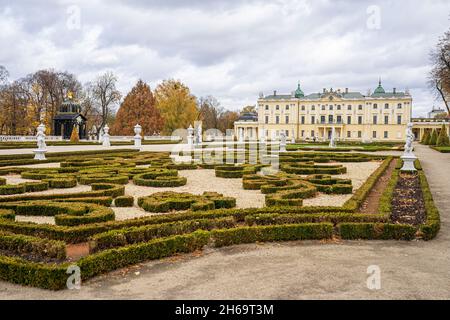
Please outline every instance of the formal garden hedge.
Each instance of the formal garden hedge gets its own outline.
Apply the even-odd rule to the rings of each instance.
[[[55,290],[65,288],[68,276],[67,269],[72,264],[80,266],[82,279],[86,280],[100,274],[145,261],[200,250],[206,246],[220,247],[244,243],[342,238],[347,239],[409,240],[418,238],[428,240],[436,236],[440,226],[439,213],[434,204],[425,176],[418,161],[416,163],[426,209],[426,221],[419,225],[396,224],[390,219],[392,194],[398,180],[401,161],[393,157],[352,153],[300,152],[281,153],[279,159],[283,172],[265,175],[256,173],[268,164],[259,163],[252,165],[223,165],[201,162],[194,164],[174,164],[166,153],[155,153],[119,151],[106,153],[49,157],[63,163],[60,168],[44,169],[13,167],[18,159],[0,157],[0,162],[13,164],[0,170],[0,175],[19,174],[24,178],[38,181],[14,185],[28,194],[6,195],[0,197],[0,279],[20,284]],[[170,186],[161,182],[179,178],[178,170],[194,170],[198,168],[209,168],[229,177],[241,176],[244,189],[260,190],[266,197],[267,206],[262,208],[235,208],[236,200],[211,191],[197,196],[187,193],[161,192],[137,199],[138,205],[149,211],[170,213],[126,220],[116,221],[111,206],[133,206],[133,196],[125,196],[125,184],[131,182],[143,186]],[[382,161],[380,165],[358,189],[352,190],[352,181],[332,176],[345,172],[346,163],[370,161]],[[392,160],[397,162],[380,200],[378,214],[361,214],[359,209],[377,182],[391,166]],[[342,194],[354,192],[343,206],[302,206],[302,200],[320,193]],[[72,183],[90,185],[92,191],[47,194],[32,194],[55,186],[51,180],[66,181]],[[71,262],[66,254],[67,246],[82,242],[89,243],[89,255]],[[56,224],[42,224],[14,221],[16,216],[53,216]],[[0,178],[0,187],[9,186],[4,178]],[[320,165],[328,162],[342,162],[342,164]],[[242,154],[249,158],[248,150]],[[331,170],[326,173],[319,169]]]

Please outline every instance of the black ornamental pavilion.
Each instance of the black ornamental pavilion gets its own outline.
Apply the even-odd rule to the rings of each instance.
[[[54,129],[54,136],[61,136],[65,139],[70,139],[72,132],[73,128],[76,126],[78,130],[79,139],[86,139],[86,119],[81,113],[81,107],[79,103],[75,102],[71,93],[69,93],[67,98],[61,105],[56,115],[53,119]]]

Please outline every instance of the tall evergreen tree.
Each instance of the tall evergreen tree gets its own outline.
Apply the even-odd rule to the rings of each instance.
[[[116,135],[134,135],[134,126],[137,124],[141,124],[143,135],[151,135],[155,133],[159,133],[163,127],[163,120],[159,111],[155,105],[155,99],[149,86],[140,79],[128,94],[127,94],[116,115],[116,119],[111,129],[111,132]]]
[[[446,146],[450,146],[450,140],[448,135],[447,132],[445,125],[442,125],[442,127],[439,134],[436,145],[440,147]]]
[[[429,140],[429,145],[433,145],[432,146],[436,145],[438,136],[437,133],[437,132],[434,128],[433,131],[431,135],[430,142]]]

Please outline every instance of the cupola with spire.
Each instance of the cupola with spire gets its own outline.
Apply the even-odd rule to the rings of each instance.
[[[304,97],[304,93],[301,89],[300,87],[300,83],[299,81],[297,89],[295,91],[295,98],[302,98]]]
[[[385,91],[381,84],[381,77],[379,80],[379,84],[377,88],[375,89],[374,94],[384,94],[385,92]]]

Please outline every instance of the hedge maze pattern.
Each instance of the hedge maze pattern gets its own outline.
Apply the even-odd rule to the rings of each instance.
[[[217,247],[261,241],[282,241],[339,237],[345,239],[433,239],[440,227],[439,213],[435,206],[424,174],[416,162],[427,213],[426,223],[418,226],[390,223],[390,208],[392,192],[399,175],[400,160],[390,157],[351,153],[295,152],[281,153],[279,157],[281,173],[264,175],[260,171],[267,164],[259,163],[247,165],[238,162],[224,165],[205,160],[190,164],[174,164],[167,153],[137,152],[133,150],[113,150],[101,153],[85,152],[69,154],[49,154],[47,162],[60,162],[60,168],[28,169],[13,166],[37,163],[28,156],[0,156],[0,175],[20,174],[22,178],[36,181],[8,186],[4,177],[0,177],[0,279],[20,284],[54,290],[65,289],[68,265],[75,264],[80,267],[83,281],[103,273],[145,261],[200,250],[207,245]],[[211,191],[200,195],[172,192],[159,192],[137,199],[138,205],[151,212],[169,212],[160,215],[116,221],[111,204],[120,207],[133,206],[135,198],[125,195],[125,184],[132,183],[142,186],[161,187],[175,187],[185,184],[186,180],[178,175],[178,170],[193,170],[203,168],[214,169],[217,176],[227,178],[242,178],[243,189],[260,190],[266,197],[266,208],[235,208],[236,200]],[[352,181],[333,176],[345,172],[345,162],[359,162],[381,160],[382,164],[352,196],[342,207],[325,206],[302,206],[303,199],[313,197],[318,193],[343,194],[352,192]],[[380,201],[379,214],[363,214],[358,211],[370,191],[393,161],[398,162]],[[72,262],[67,255],[67,247],[78,243],[89,244],[89,255]],[[55,216],[55,225],[15,221],[15,216]],[[78,184],[90,185],[91,191],[47,194],[32,193],[54,188],[72,188]],[[248,150],[241,155],[248,160]]]

